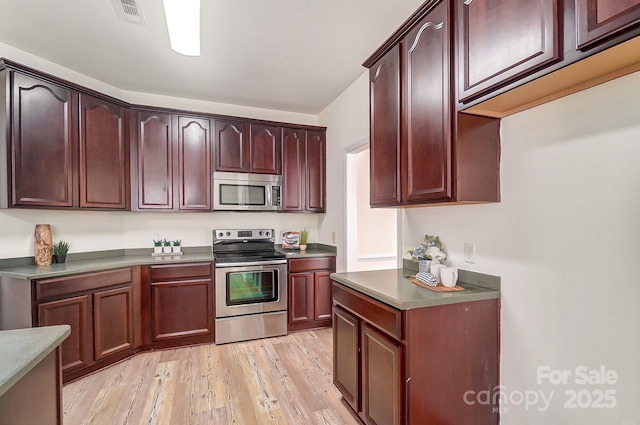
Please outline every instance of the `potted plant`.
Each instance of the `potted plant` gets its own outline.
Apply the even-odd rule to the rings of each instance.
[[[167,241],[166,238],[163,241],[163,247],[162,252],[166,254],[169,253],[173,252],[172,251],[171,241]]]
[[[173,243],[173,250],[172,248],[173,253],[180,253],[182,252],[181,247],[181,239],[177,239],[179,240],[175,240],[171,243]]]
[[[53,255],[56,263],[66,263],[66,257],[70,247],[70,243],[64,240],[60,240],[53,245]]]
[[[157,254],[162,253],[163,247],[163,240],[153,240],[154,248],[154,253]]]
[[[301,251],[305,251],[307,249],[307,245],[309,232],[305,227],[305,229],[301,230],[299,235],[300,237],[300,246],[299,246]]]

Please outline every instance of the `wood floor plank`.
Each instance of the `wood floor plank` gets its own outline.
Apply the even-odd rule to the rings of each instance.
[[[143,425],[213,425],[355,425],[359,424],[342,402],[340,394],[332,383],[332,335],[329,329],[297,332],[284,336],[223,345],[207,344],[142,353],[64,386],[63,395],[64,425]]]

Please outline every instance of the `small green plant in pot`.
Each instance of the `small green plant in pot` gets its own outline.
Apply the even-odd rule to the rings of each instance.
[[[53,253],[56,263],[65,263],[67,254],[71,245],[68,241],[60,240],[53,245]]]
[[[162,253],[163,241],[162,239],[156,240],[154,238],[153,242],[154,246],[154,253]]]
[[[171,241],[167,241],[165,238],[163,241],[163,253],[170,253],[172,252]]]
[[[301,230],[299,235],[300,237],[300,250],[304,251],[305,250],[307,249],[307,245],[309,232],[306,228],[302,230]]]
[[[175,240],[171,243],[173,243],[173,253],[181,253],[181,244],[182,240],[180,239],[176,240]]]

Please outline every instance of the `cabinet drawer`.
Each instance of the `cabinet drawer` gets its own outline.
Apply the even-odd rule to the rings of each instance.
[[[316,257],[304,259],[289,259],[289,272],[296,272],[316,270],[335,270],[336,259],[333,255],[329,257]]]
[[[123,284],[132,282],[132,268],[126,268],[101,272],[70,276],[36,281],[36,299],[40,299],[52,297],[74,293],[92,290],[109,286]]]
[[[333,281],[333,300],[334,304],[338,304],[348,310],[399,340],[403,339],[402,331],[403,327],[403,312],[378,301]]]
[[[189,264],[177,264],[153,266],[149,266],[149,271],[150,281],[153,282],[169,280],[184,279],[196,277],[211,277],[212,273],[212,263],[191,263]]]

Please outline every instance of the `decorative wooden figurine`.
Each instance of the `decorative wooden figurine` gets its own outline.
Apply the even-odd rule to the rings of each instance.
[[[53,247],[53,243],[51,230],[51,226],[48,224],[38,224],[35,226],[34,239],[34,254],[36,265],[49,265],[52,263]]]

